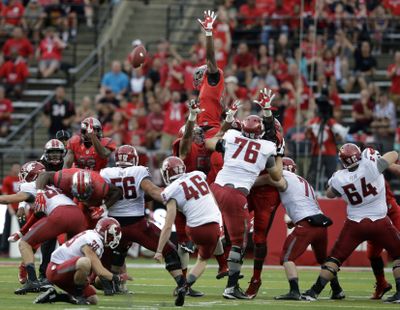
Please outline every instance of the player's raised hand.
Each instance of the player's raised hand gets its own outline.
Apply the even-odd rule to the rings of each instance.
[[[271,104],[275,96],[271,89],[263,88],[265,89],[261,89],[259,92],[258,100],[254,100],[253,102],[259,105],[263,110],[267,110],[271,111],[272,110],[276,110],[276,107],[272,107],[272,105]]]
[[[198,114],[202,112],[202,111],[200,108],[199,102],[197,100],[193,99],[191,99],[188,104],[189,110],[189,121],[195,121],[197,117]]]
[[[204,20],[198,19],[198,21],[207,35],[212,35],[213,25],[217,17],[217,15],[214,11],[208,10],[209,11],[204,11]]]
[[[44,212],[46,208],[46,203],[45,194],[44,190],[39,190],[41,189],[37,190],[34,206],[34,212]]]
[[[230,107],[226,112],[226,114],[225,121],[228,123],[232,123],[237,112],[242,106],[242,104],[240,100],[237,100],[233,102]]]

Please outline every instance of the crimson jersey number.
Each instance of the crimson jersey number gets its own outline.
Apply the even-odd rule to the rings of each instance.
[[[256,142],[247,140],[239,137],[235,137],[235,143],[238,144],[238,148],[232,156],[232,158],[237,158],[240,153],[245,149],[244,160],[245,161],[251,163],[256,163],[258,156],[258,152],[261,148],[261,144]]]
[[[374,187],[371,183],[366,183],[365,177],[364,177],[360,179],[362,191],[362,195],[358,193],[356,188],[354,184],[349,184],[342,187],[349,201],[352,205],[357,205],[363,202],[363,196],[364,198],[369,196],[370,195],[376,196],[378,194],[377,189],[378,188]]]
[[[111,179],[111,183],[116,186],[122,189],[123,193],[123,198],[126,199],[133,199],[137,197],[136,189],[135,184],[135,178],[131,176],[132,177],[119,178],[115,178]]]
[[[299,176],[298,177],[299,181],[304,184],[305,190],[305,196],[310,197],[310,193],[311,195],[311,196],[315,201],[315,196],[313,188],[312,188],[306,180]]]
[[[196,200],[200,198],[200,196],[203,196],[209,193],[209,189],[207,184],[199,175],[195,175],[189,179],[193,184],[194,186],[189,185],[185,182],[180,183],[180,184],[183,188],[186,200],[189,200],[193,198]]]

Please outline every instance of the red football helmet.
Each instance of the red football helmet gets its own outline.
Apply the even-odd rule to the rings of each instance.
[[[294,173],[296,172],[297,166],[295,162],[291,158],[287,157],[283,157],[282,159],[283,169]]]
[[[87,117],[89,118],[85,118],[81,123],[81,133],[83,138],[85,142],[89,142],[90,141],[88,137],[87,136],[87,128],[90,126],[92,126],[97,137],[100,139],[103,137],[102,127],[100,121],[97,119],[93,117]]]
[[[339,153],[339,157],[342,164],[344,168],[351,168],[356,166],[361,159],[361,152],[360,148],[356,145],[352,143],[346,143],[340,148]]]
[[[121,227],[118,221],[111,217],[106,217],[99,220],[96,225],[95,230],[101,237],[106,247],[110,247],[111,249],[115,249],[118,245],[122,236]]]
[[[45,171],[45,166],[39,162],[35,161],[31,161],[26,163],[21,167],[18,177],[19,175],[19,181],[22,182],[31,182],[35,181],[40,173]]]
[[[181,176],[181,175],[185,173],[186,169],[186,167],[184,163],[179,157],[171,156],[170,156],[163,161],[161,170],[161,174],[164,181],[167,185],[169,184],[175,179]]]
[[[72,181],[72,195],[80,201],[84,201],[88,200],[91,196],[94,190],[91,176],[90,171],[82,170],[79,171],[73,174]]]
[[[193,129],[192,136],[193,142],[200,145],[204,143],[204,130],[200,127],[196,125],[195,125]],[[185,125],[181,127],[178,133],[178,138],[183,138],[185,129]]]
[[[130,166],[134,166],[138,165],[139,159],[136,149],[133,146],[129,145],[123,145],[119,147],[116,149],[115,154],[116,165],[119,166],[125,167]]]
[[[264,127],[262,119],[259,116],[255,115],[248,115],[242,122],[242,134],[246,137],[253,139],[257,139],[261,137],[264,133]]]
[[[47,163],[49,163],[53,165],[58,165],[62,163],[66,152],[64,144],[59,140],[55,139],[51,139],[45,144],[44,151],[44,159],[45,159]]]
[[[207,70],[207,65],[203,65],[196,68],[193,74],[193,87],[197,89],[201,84],[203,80],[205,74]]]

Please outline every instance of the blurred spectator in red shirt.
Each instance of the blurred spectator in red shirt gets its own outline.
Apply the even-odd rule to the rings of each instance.
[[[11,123],[11,115],[13,111],[13,107],[11,101],[5,97],[5,88],[0,86],[0,137],[4,137],[8,134]]]
[[[228,63],[229,59],[229,55],[230,47],[223,44],[223,41],[220,39],[216,39],[214,40],[215,54],[215,59],[217,63],[218,68],[221,68],[219,69],[224,70]]]
[[[76,108],[76,115],[72,126],[74,131],[80,131],[81,122],[86,118],[88,117],[92,117],[97,114],[93,107],[93,103],[90,97],[88,96],[84,96],[81,101],[80,105]]]
[[[163,131],[161,139],[161,150],[167,151],[171,148],[172,144],[176,138],[178,133],[180,129],[185,123],[185,118],[188,111],[188,108],[185,103],[181,101],[181,96],[179,92],[173,91],[171,95],[171,100],[170,100],[164,104],[164,122]]]
[[[390,13],[396,16],[400,16],[400,2],[397,0],[383,0],[383,3],[384,7],[388,9]]]
[[[62,49],[66,48],[66,44],[61,40],[55,32],[53,28],[47,28],[45,32],[45,36],[40,43],[38,48],[36,52],[37,57],[39,60],[39,70],[42,77],[46,78],[54,74],[59,68],[61,63],[62,55]]]
[[[235,30],[235,36],[241,39],[251,40],[253,44],[259,40],[259,36],[261,28],[260,28],[262,21],[263,15],[263,11],[256,7],[256,0],[247,0],[246,4],[244,4],[240,7],[238,17],[238,25]]]
[[[124,134],[126,130],[126,128],[122,113],[115,111],[112,116],[112,118],[111,122],[106,123],[103,127],[104,136],[112,138],[112,139],[117,145],[121,145],[122,143]]]
[[[21,24],[21,20],[23,16],[24,12],[24,7],[20,1],[18,0],[9,0],[8,5],[6,5],[2,7],[1,16],[2,16],[1,23],[1,28],[2,32],[6,34],[10,34],[14,28],[16,26],[20,26]]]
[[[364,133],[369,131],[369,126],[373,119],[374,102],[371,100],[369,90],[365,89],[360,92],[360,100],[354,103],[353,106],[352,117],[354,121],[350,128],[349,134],[356,133],[360,131],[364,132]]]
[[[291,15],[291,10],[293,11],[294,7],[289,4],[293,4],[287,0],[284,1],[280,0],[276,0],[274,9],[268,8],[270,11],[269,17],[266,20],[265,24],[262,29],[261,40],[262,44],[268,44],[272,33],[276,38],[282,33],[288,36],[289,32],[289,25],[291,21],[290,19]],[[284,2],[290,5],[288,9],[288,5],[284,6]]]
[[[256,60],[253,54],[249,50],[248,45],[243,42],[238,45],[237,52],[233,59],[233,63],[232,68],[239,80],[239,83],[244,83],[248,85],[250,83],[252,76],[252,72],[253,68],[256,64]]]
[[[389,65],[388,69],[387,70],[387,76],[391,79],[391,83],[390,92],[391,98],[398,108],[400,107],[400,51],[397,51],[394,56],[394,63]]]
[[[34,42],[37,43],[40,41],[40,35],[43,25],[45,16],[43,7],[39,4],[38,0],[30,0],[25,9],[24,14],[22,21],[22,26],[28,37],[33,39]]]
[[[183,61],[182,65],[184,69],[183,73],[184,77],[184,87],[186,91],[187,94],[191,93],[194,89],[193,80],[193,74],[196,68],[200,66],[201,65],[199,61],[197,53],[191,52],[189,60]]]
[[[124,144],[127,144],[135,146],[141,146],[145,145],[145,141],[146,133],[145,129],[140,127],[139,124],[137,117],[132,117],[130,121],[129,122],[128,129],[125,134],[124,137]]]
[[[18,27],[15,27],[12,33],[12,38],[9,38],[5,43],[2,50],[5,57],[9,57],[13,52],[20,56],[25,57],[23,58],[27,59],[33,55],[34,51],[33,47],[31,43],[24,35],[22,28]]]
[[[29,75],[29,69],[23,57],[17,56],[15,52],[9,57],[9,60],[2,64],[0,68],[0,76],[5,86],[7,96],[13,94],[16,98],[20,99],[21,98],[24,85]]]
[[[2,185],[2,194],[7,195],[16,194],[19,190],[19,179],[18,175],[20,170],[20,165],[17,163],[13,163],[11,167],[10,171],[8,175],[4,177]],[[11,232],[11,218],[16,212],[18,208],[18,203],[7,205],[7,211],[5,215],[5,219],[3,232],[1,238],[0,248],[0,252],[3,252],[4,254],[8,254],[9,246],[8,238]]]
[[[179,58],[178,57],[174,57],[169,61],[168,62],[169,66],[168,71],[168,77],[166,82],[167,84],[166,85],[171,92],[172,92],[176,91],[181,93],[185,91],[184,84],[184,69]]]
[[[198,61],[203,64],[205,62],[206,58],[206,44],[205,39],[206,41],[204,34],[200,33],[198,37],[198,39],[196,43],[191,47],[190,52],[191,53],[196,53],[198,58]]]
[[[150,149],[159,148],[161,135],[162,135],[162,131],[164,126],[164,115],[162,111],[162,105],[157,102],[153,102],[149,104],[149,110],[150,112],[147,117],[146,136],[146,147]]]

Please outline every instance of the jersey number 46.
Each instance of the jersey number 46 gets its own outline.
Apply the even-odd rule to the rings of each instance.
[[[184,191],[185,196],[186,200],[189,200],[193,198],[196,200],[200,198],[200,196],[203,196],[209,193],[209,189],[207,184],[199,175],[195,175],[189,179],[193,185],[189,184],[189,185],[185,182],[180,183]]]

